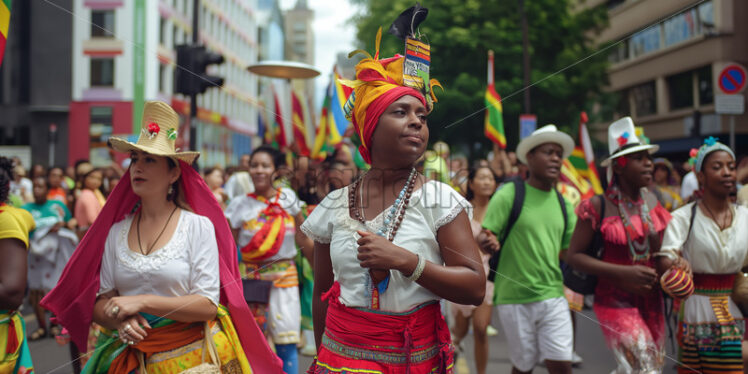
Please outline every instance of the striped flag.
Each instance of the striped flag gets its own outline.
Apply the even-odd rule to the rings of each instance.
[[[335,145],[341,142],[344,135],[351,124],[346,118],[344,110],[344,106],[353,89],[347,86],[343,86],[340,82],[341,77],[338,73],[334,68],[332,81],[327,93],[330,95],[330,105],[328,109],[329,145]]]
[[[291,95],[292,97],[292,114],[293,136],[294,141],[298,148],[299,156],[310,156],[309,142],[307,139],[307,131],[306,127],[308,121],[303,102],[296,91],[292,91]]]
[[[596,194],[601,194],[603,191],[598,172],[595,164],[594,153],[589,135],[586,126],[588,119],[586,112],[582,112],[580,116],[579,137],[579,141],[569,158],[570,163],[575,167],[579,174],[589,182]]]
[[[316,160],[323,160],[327,155],[330,150],[328,139],[330,132],[329,128],[331,119],[329,109],[331,100],[331,96],[329,94],[333,82],[330,83],[322,105],[319,123],[315,133],[314,142],[311,153],[311,157]]]
[[[9,26],[10,18],[11,0],[0,0],[0,66],[2,63],[6,42],[7,42]]]
[[[562,164],[560,180],[575,187],[580,192],[582,201],[583,200],[593,197],[596,193],[589,181],[582,176],[581,174],[570,161],[569,159],[565,159]]]
[[[488,138],[502,149],[506,149],[506,139],[504,130],[502,114],[503,110],[500,95],[495,91],[494,78],[494,58],[493,51],[489,50],[488,55],[488,84],[485,95],[486,111],[484,123],[484,133]]]
[[[277,93],[274,88],[272,91],[274,103],[274,111],[273,115],[274,121],[272,128],[275,136],[271,138],[276,144],[278,148],[282,150],[288,146],[285,133],[285,127],[283,121],[282,109],[278,97]]]

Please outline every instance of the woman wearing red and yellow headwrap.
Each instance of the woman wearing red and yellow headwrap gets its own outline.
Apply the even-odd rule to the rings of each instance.
[[[314,294],[313,316],[318,355],[308,373],[355,372],[398,374],[403,373],[451,373],[453,369],[453,353],[450,334],[439,308],[439,300],[443,298],[457,303],[480,305],[484,296],[486,279],[470,228],[466,200],[446,184],[428,180],[416,172],[414,166],[425,150],[429,135],[426,118],[433,101],[428,80],[428,46],[414,39],[412,29],[406,35],[406,56],[379,60],[378,55],[362,60],[356,67],[356,81],[343,82],[355,88],[348,106],[361,140],[359,151],[372,168],[369,172],[349,186],[331,192],[315,209],[301,227],[302,231],[314,240]],[[404,24],[416,27],[426,10],[417,6],[403,13]]]

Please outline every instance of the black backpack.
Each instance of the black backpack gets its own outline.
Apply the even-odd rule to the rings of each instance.
[[[490,270],[488,276],[488,281],[494,282],[497,271],[501,253],[505,250],[504,247],[505,242],[512,228],[520,216],[525,197],[525,182],[519,178],[517,178],[510,181],[514,184],[515,192],[514,199],[506,227],[501,236],[499,242],[502,248],[491,256],[489,263]],[[554,188],[562,210],[564,222],[564,228],[563,233],[566,233],[568,220],[565,200],[560,192]]]

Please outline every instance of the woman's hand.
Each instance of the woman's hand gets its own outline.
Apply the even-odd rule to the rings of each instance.
[[[144,305],[144,299],[147,295],[138,295],[136,296],[118,296],[110,298],[105,305],[104,310],[110,318],[122,321],[126,318],[136,315],[141,311]]]
[[[494,254],[500,250],[500,245],[497,238],[493,233],[486,229],[482,229],[477,238],[478,244],[481,250],[487,254]]]
[[[652,291],[657,281],[657,272],[652,268],[641,265],[622,265],[617,277],[617,283],[624,291],[639,295],[647,295]]]
[[[137,314],[127,318],[121,323],[117,329],[119,334],[120,339],[123,343],[132,345],[138,343],[147,337],[147,333],[145,329],[151,329],[151,327],[145,318],[139,314]]]
[[[395,245],[385,238],[376,234],[359,230],[358,233],[361,237],[357,242],[359,244],[357,257],[360,262],[361,267],[372,269],[374,274],[386,276],[389,270],[392,269],[406,273],[416,267],[414,265],[407,269],[407,264],[411,262],[416,265],[417,261],[416,255],[402,248]],[[378,275],[373,278],[380,278]]]

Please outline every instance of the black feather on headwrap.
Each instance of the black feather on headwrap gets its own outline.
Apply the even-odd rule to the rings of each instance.
[[[416,3],[416,5],[402,12],[398,17],[391,25],[388,32],[404,40],[408,37],[415,38],[415,32],[421,22],[425,20],[428,14],[428,9],[420,5],[420,3]]]

